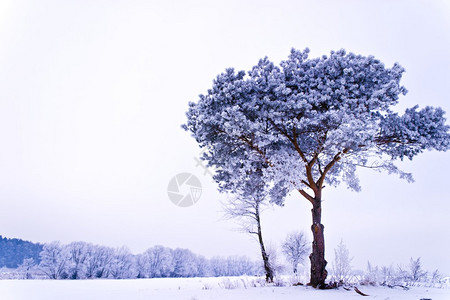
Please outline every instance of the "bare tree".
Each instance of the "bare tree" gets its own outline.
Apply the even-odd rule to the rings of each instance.
[[[28,258],[24,259],[22,264],[18,266],[18,268],[17,270],[23,274],[23,279],[32,279],[32,274],[34,267],[35,269],[36,264],[33,258]]]
[[[282,251],[291,265],[293,269],[293,273],[297,274],[297,268],[300,263],[302,263],[305,257],[310,251],[309,243],[306,238],[303,232],[293,232],[287,236],[285,240],[282,245]]]
[[[87,255],[85,273],[86,278],[107,278],[109,275],[109,265],[113,258],[114,249],[108,247],[95,245],[91,245],[88,247],[86,255]]]
[[[197,255],[197,263],[198,277],[209,277],[211,274],[209,260],[203,256],[199,255]]]
[[[132,273],[133,273],[133,269],[134,265],[133,257],[128,248],[124,247],[116,248],[112,257],[112,259],[109,265],[109,272],[113,279],[123,279],[130,278],[134,277]]]
[[[65,247],[61,246],[60,242],[52,242],[44,245],[42,252],[40,254],[41,261],[39,265],[40,270],[46,274],[50,279],[62,279],[67,278],[67,267],[70,258],[67,252]]]
[[[198,275],[198,270],[197,257],[194,253],[187,249],[176,248],[178,249],[173,250],[172,254],[173,264],[173,271],[170,277],[193,277]]]
[[[266,204],[267,194],[265,190],[265,185],[262,178],[261,170],[250,174],[246,174],[238,186],[239,188],[228,202],[224,206],[226,216],[237,219],[240,223],[242,229],[245,232],[256,236],[259,244],[267,282],[273,282],[274,271],[269,259],[269,256],[265,246],[262,233],[261,218],[261,212]]]
[[[153,247],[146,250],[138,260],[139,268],[142,268],[142,275],[146,277],[152,278],[157,277],[170,277],[174,270],[175,264],[174,259],[173,250],[159,245]]]
[[[85,242],[80,241],[76,242],[73,242],[66,246],[68,252],[70,256],[70,265],[69,270],[70,272],[69,277],[72,279],[79,279],[85,275],[85,267],[86,267],[85,263],[88,256],[88,248],[90,248],[93,246]]]

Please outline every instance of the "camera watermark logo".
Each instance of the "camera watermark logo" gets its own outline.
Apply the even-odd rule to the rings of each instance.
[[[213,174],[216,170],[217,169],[209,165],[209,167],[204,164],[201,158],[202,156],[206,151],[206,149],[204,149],[199,153],[199,157],[194,157],[194,160],[197,162],[196,167],[199,166],[204,170],[204,175],[209,174],[212,178],[214,174]]]
[[[188,207],[193,205],[200,199],[202,191],[201,183],[198,178],[194,175],[190,173],[182,173],[178,174],[170,180],[167,188],[169,199],[176,205],[182,207]]]

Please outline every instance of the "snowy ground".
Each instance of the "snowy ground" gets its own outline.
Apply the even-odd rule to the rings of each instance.
[[[76,281],[64,280],[0,280],[0,299],[5,300],[51,300],[55,299],[76,300],[82,299],[135,300],[161,299],[168,300],[200,300],[217,299],[250,300],[255,299],[259,300],[316,299],[332,299],[340,300],[349,299],[414,300],[426,299],[441,300],[450,300],[450,289],[446,288],[441,289],[433,288],[416,287],[409,290],[384,288],[385,287],[359,287],[363,291],[371,296],[363,297],[352,291],[347,291],[343,289],[322,291],[302,286],[291,286],[283,287],[258,285],[259,279],[242,277],[244,278],[183,278],[120,280],[80,280]]]

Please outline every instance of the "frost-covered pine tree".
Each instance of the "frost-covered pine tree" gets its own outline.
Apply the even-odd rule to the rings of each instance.
[[[425,150],[448,151],[450,138],[442,109],[429,107],[419,110],[417,106],[406,110],[402,116],[391,109],[407,91],[400,83],[404,70],[398,63],[389,69],[380,61],[371,56],[366,57],[341,50],[319,58],[308,59],[309,50],[300,51],[293,49],[288,59],[277,66],[266,58],[262,60],[248,72],[228,69],[214,80],[212,88],[195,103],[190,102],[187,114],[188,121],[183,127],[190,131],[201,147],[205,148],[203,159],[218,170],[214,177],[221,191],[232,191],[239,177],[233,176],[233,172],[255,172],[253,162],[260,161],[264,162],[263,180],[270,185],[271,201],[281,205],[289,191],[296,191],[311,203],[313,223],[311,228],[313,235],[310,285],[321,288],[325,287],[326,271],[324,232],[322,221],[322,194],[324,185],[336,186],[342,182],[355,191],[360,191],[356,168],[364,167],[396,173],[406,180],[412,180],[411,175],[401,171],[393,164],[396,159],[411,158]]]

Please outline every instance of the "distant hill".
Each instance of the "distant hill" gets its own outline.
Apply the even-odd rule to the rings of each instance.
[[[39,254],[42,251],[43,245],[38,243],[32,243],[32,242],[14,238],[11,239],[0,236],[0,267],[16,268],[22,263],[25,258],[33,258],[36,263],[40,263]]]

